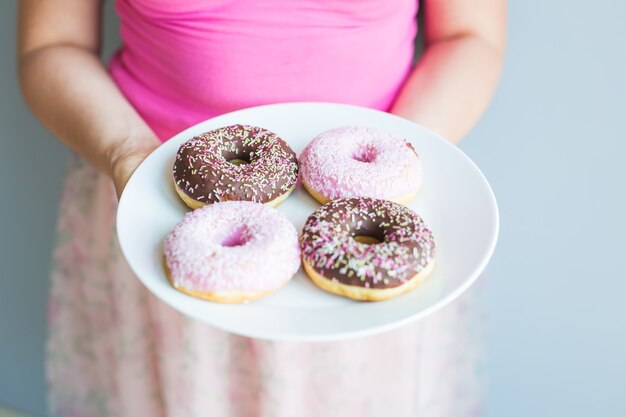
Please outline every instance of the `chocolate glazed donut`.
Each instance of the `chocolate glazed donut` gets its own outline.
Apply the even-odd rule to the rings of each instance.
[[[431,232],[420,216],[408,208],[390,201],[365,198],[349,198],[328,203],[309,216],[305,224],[301,238],[301,244],[304,269],[316,285],[329,292],[358,300],[378,301],[394,297],[413,289],[429,275],[434,265],[435,243]]]
[[[244,125],[233,125],[213,130],[193,138],[181,145],[177,153],[173,168],[173,176],[177,192],[186,204],[193,209],[209,204],[224,201],[248,201],[259,202],[272,207],[278,206],[293,190],[297,181],[298,169],[296,155],[286,143],[274,133],[259,127]]]

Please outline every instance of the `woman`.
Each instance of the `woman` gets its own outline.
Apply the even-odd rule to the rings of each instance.
[[[274,1],[242,0],[117,0],[123,45],[106,70],[98,58],[100,8],[99,0],[21,0],[20,13],[19,68],[24,96],[36,115],[61,140],[80,155],[70,169],[62,202],[49,311],[48,371],[52,414],[62,416],[376,416],[380,415],[413,416],[466,415],[478,409],[476,361],[466,300],[459,302],[420,322],[382,335],[346,342],[311,344],[265,342],[228,334],[182,316],[152,297],[135,279],[121,256],[114,233],[115,200],[140,162],[163,140],[197,122],[231,110],[273,102],[296,101],[344,102],[386,110],[421,124],[454,141],[459,141],[481,116],[495,88],[502,63],[504,36],[504,0],[424,0],[425,51],[416,65],[412,66],[413,41],[416,31],[417,0],[278,0]]]

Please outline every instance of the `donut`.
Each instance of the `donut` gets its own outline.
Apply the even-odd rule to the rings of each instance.
[[[208,204],[226,201],[249,201],[262,203],[275,208],[285,200],[295,187],[298,175],[298,168],[296,156],[287,143],[274,133],[259,127],[237,124],[216,129],[192,138],[180,146],[173,167],[173,177],[177,193],[190,208],[195,209]]]
[[[414,288],[430,274],[434,266],[435,242],[431,231],[419,215],[405,206],[386,200],[366,198],[351,198],[333,201],[321,207],[307,218],[300,241],[304,269],[315,284],[325,291],[357,300],[378,301],[393,298]]]
[[[208,205],[187,213],[164,240],[164,261],[167,278],[174,288],[189,295],[215,302],[230,303],[239,303],[254,300],[270,294],[288,282],[300,267],[300,252],[297,230],[279,211],[259,203],[244,201],[229,201]]]
[[[404,205],[414,198],[422,183],[422,164],[414,148],[406,140],[386,132],[365,127],[348,126],[329,130],[317,136],[307,145],[299,160],[301,180],[305,188],[315,199],[324,204],[331,200],[355,197],[367,197],[390,200]]]

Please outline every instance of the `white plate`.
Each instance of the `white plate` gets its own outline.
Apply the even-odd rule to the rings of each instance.
[[[483,271],[495,248],[499,222],[496,201],[487,180],[473,162],[459,149],[426,129],[401,118],[382,112],[348,105],[315,103],[294,103],[263,106],[234,112],[214,118],[194,126],[175,136],[157,149],[140,165],[128,183],[120,201],[117,218],[117,231],[122,250],[132,269],[145,286],[159,298],[184,314],[233,333],[264,339],[311,341],[336,340],[377,333],[422,318],[447,304],[468,288]],[[162,240],[189,210],[176,194],[171,177],[172,165],[179,145],[193,136],[215,128],[237,123],[256,125],[276,132],[299,154],[313,137],[328,129],[349,125],[369,126],[395,133],[410,140],[422,159],[424,171],[424,184],[417,198],[409,206],[420,214],[432,228],[437,244],[437,263],[431,276],[413,291],[389,301],[370,303],[354,301],[327,293],[316,287],[301,269],[289,284],[272,295],[250,304],[230,305],[214,303],[194,298],[177,291],[167,282],[162,265]],[[301,231],[307,216],[320,205],[299,187],[279,208]]]

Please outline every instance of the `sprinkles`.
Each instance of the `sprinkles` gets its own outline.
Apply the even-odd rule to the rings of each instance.
[[[237,291],[251,293],[266,291],[279,287],[292,277],[300,267],[300,253],[297,230],[285,216],[278,211],[261,204],[243,201],[234,201],[208,205],[187,213],[164,240],[164,254],[171,281],[174,287],[184,292],[200,293]]]
[[[369,288],[388,288],[400,286],[422,271],[435,257],[435,243],[432,233],[420,216],[407,207],[389,201],[369,198],[351,198],[331,202],[323,206],[309,216],[305,224],[300,240],[303,259],[317,272],[327,278],[344,284]],[[355,236],[368,236],[374,238],[381,243],[368,244],[357,241]]]
[[[349,126],[334,129],[324,132],[313,139],[304,150],[299,161],[302,180],[308,188],[323,196],[327,200],[331,200],[354,197],[370,197],[398,201],[417,193],[422,183],[422,163],[413,147],[404,139],[384,131],[363,127]]]
[[[193,138],[181,145],[177,153],[173,168],[173,175],[176,185],[184,194],[193,199],[208,204],[224,201],[248,201],[267,203],[289,192],[296,183],[298,175],[298,167],[296,155],[286,143],[274,133],[259,127],[238,124],[213,130]],[[234,161],[245,162],[237,165]]]

